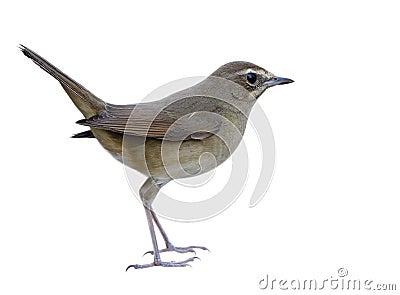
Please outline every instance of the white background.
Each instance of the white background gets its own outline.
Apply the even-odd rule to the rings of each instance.
[[[323,279],[337,276],[338,267],[348,268],[350,278],[370,279],[384,283],[396,282],[399,290],[399,220],[400,128],[399,57],[398,30],[400,26],[396,1],[203,1],[199,2],[157,1],[113,1],[111,5],[98,1],[16,1],[1,5],[1,111],[0,294],[125,294],[152,293],[175,294],[236,293],[261,294],[257,283],[268,274],[276,279]],[[122,166],[108,155],[95,140],[68,138],[72,134],[85,129],[73,123],[82,118],[58,83],[21,54],[16,46],[20,43],[32,48],[105,100],[115,103],[134,103],[162,84],[184,77],[207,75],[224,63],[235,60],[251,61],[279,75],[295,79],[295,83],[270,89],[258,100],[268,117],[274,132],[277,153],[275,175],[266,197],[254,208],[247,208],[253,186],[257,177],[257,169],[250,170],[250,180],[243,194],[233,206],[215,218],[196,223],[180,223],[162,220],[174,243],[181,246],[197,244],[208,246],[212,253],[198,251],[202,261],[195,261],[192,268],[175,269],[159,268],[125,271],[126,265],[150,261],[140,255],[151,247],[144,211],[129,189]],[[250,151],[250,164],[255,166],[259,158],[254,134],[249,130],[245,137]],[[177,260],[188,256],[176,254],[164,257]]]

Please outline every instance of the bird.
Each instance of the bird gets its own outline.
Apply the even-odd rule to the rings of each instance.
[[[156,266],[167,267],[184,267],[199,257],[194,256],[182,261],[163,261],[160,253],[171,251],[182,253],[196,253],[195,249],[209,250],[204,246],[177,247],[172,244],[161,224],[152,206],[153,202],[161,188],[174,179],[192,177],[214,169],[230,157],[242,139],[251,110],[259,97],[270,87],[292,83],[292,79],[276,76],[263,68],[252,63],[243,61],[235,61],[224,64],[197,84],[169,95],[159,100],[126,105],[118,105],[105,102],[39,55],[24,45],[19,45],[22,53],[59,82],[64,90],[84,117],[76,123],[90,128],[89,130],[73,135],[72,138],[95,138],[116,160],[146,176],[146,180],[139,189],[139,195],[144,208],[152,242],[152,250],[145,253],[152,253],[154,260],[150,263],[129,265],[126,270],[131,268],[140,269]],[[165,244],[165,248],[159,249],[154,226],[158,227]],[[210,160],[198,161],[205,152],[213,156]]]

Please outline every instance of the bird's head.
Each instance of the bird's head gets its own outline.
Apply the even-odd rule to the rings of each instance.
[[[270,72],[254,64],[248,62],[238,61],[234,61],[226,64],[217,69],[211,76],[226,79],[236,83],[244,88],[248,91],[257,99],[266,89],[277,85],[281,85],[290,83],[294,82],[293,80],[286,78],[279,77],[274,75]]]

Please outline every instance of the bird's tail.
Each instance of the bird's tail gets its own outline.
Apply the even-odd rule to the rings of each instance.
[[[20,48],[24,55],[31,59],[44,70],[60,82],[62,86],[69,96],[75,105],[81,112],[85,117],[85,118],[89,118],[96,115],[105,108],[106,103],[92,93],[84,87],[65,74],[60,70],[30,49],[20,44]]]

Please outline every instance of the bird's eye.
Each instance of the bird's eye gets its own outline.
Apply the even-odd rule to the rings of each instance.
[[[246,78],[249,84],[253,85],[255,84],[257,79],[257,75],[254,73],[250,73],[252,72],[248,73],[247,72]]]

